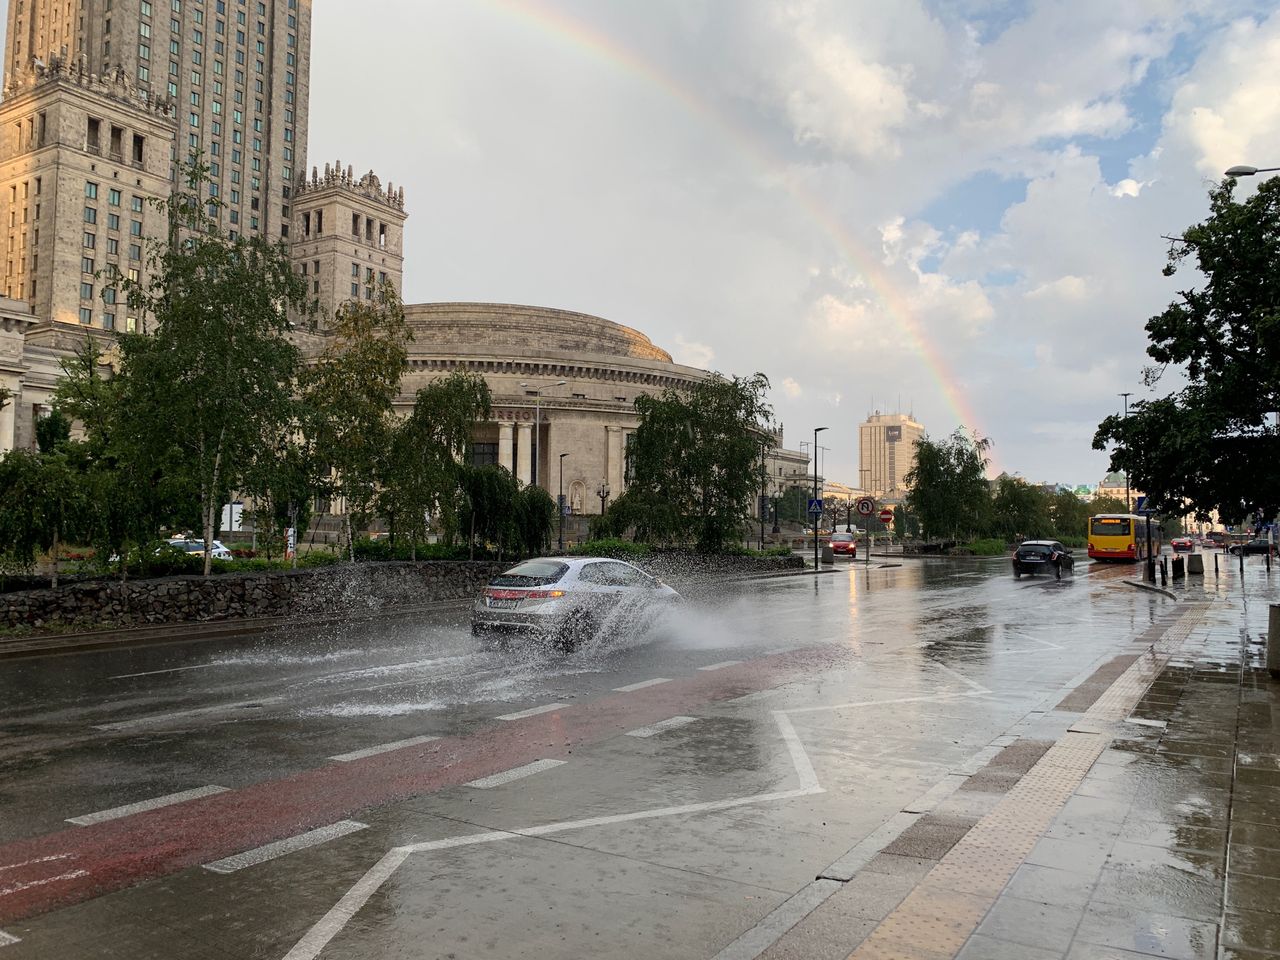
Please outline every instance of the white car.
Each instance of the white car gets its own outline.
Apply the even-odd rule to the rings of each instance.
[[[176,538],[167,541],[168,546],[178,549],[191,554],[203,554],[205,550],[204,540],[191,540]],[[211,553],[212,559],[221,560],[232,560],[234,554],[219,541],[213,540]]]
[[[539,558],[525,561],[495,577],[476,600],[472,616],[472,631],[474,636],[493,636],[503,645],[511,636],[523,636],[571,650],[592,638],[611,616],[621,609],[623,616],[644,616],[656,606],[668,606],[681,601],[678,593],[660,580],[623,561],[606,558]]]

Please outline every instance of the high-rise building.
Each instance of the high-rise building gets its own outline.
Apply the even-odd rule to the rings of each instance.
[[[293,219],[292,190],[305,169],[311,3],[305,0],[10,0],[0,121],[0,223],[6,231],[1,288],[6,296],[31,303],[35,317],[108,329],[127,328],[131,318],[122,317],[94,274],[110,264],[135,275],[144,270],[143,239],[162,234],[163,226],[149,201],[168,196],[181,163],[198,152],[209,167],[209,193],[222,202],[218,214],[227,233],[289,239]]]
[[[909,414],[874,411],[859,427],[859,486],[873,497],[894,500],[900,499],[907,491],[905,478],[915,465],[916,443],[925,433],[925,428]]]

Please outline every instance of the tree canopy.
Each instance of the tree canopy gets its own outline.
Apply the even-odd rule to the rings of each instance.
[[[1093,443],[1097,450],[1113,445],[1111,467],[1127,471],[1135,487],[1146,491],[1151,507],[1173,516],[1193,512],[1203,521],[1215,510],[1225,523],[1238,523],[1256,512],[1272,518],[1280,508],[1280,430],[1275,419],[1280,408],[1280,177],[1264,181],[1253,196],[1242,202],[1235,200],[1236,181],[1229,177],[1209,193],[1210,215],[1204,222],[1191,226],[1173,241],[1163,273],[1172,277],[1188,260],[1197,270],[1196,284],[1180,291],[1176,300],[1147,322],[1148,354],[1156,363],[1143,374],[1148,386],[1155,387],[1171,368],[1185,375],[1186,385],[1167,395],[1137,402],[1128,418],[1113,415],[1100,424]]]
[[[926,536],[934,538],[968,539],[982,534],[987,528],[991,505],[991,499],[985,475],[988,460],[985,455],[991,441],[959,428],[946,439],[934,441],[926,435],[916,442],[916,464],[904,479],[909,491],[906,502],[908,513],[918,519]]]

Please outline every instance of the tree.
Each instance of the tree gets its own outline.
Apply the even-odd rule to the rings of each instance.
[[[643,523],[637,527],[637,537],[664,542],[694,540],[699,550],[715,552],[742,537],[750,518],[750,506],[759,489],[759,437],[773,414],[764,397],[769,385],[766,377],[759,373],[747,378],[712,376],[684,390],[668,389],[658,396],[643,394],[634,402],[641,421],[632,439],[633,478],[624,497],[614,502],[614,508],[643,507]]]
[[[1053,536],[1054,530],[1048,494],[1041,488],[1030,484],[1023,479],[1004,474],[997,478],[995,493],[992,500],[989,532],[1009,543],[1019,537],[1026,539],[1043,539]]]
[[[1061,490],[1050,497],[1048,508],[1056,539],[1063,540],[1085,538],[1088,532],[1088,520],[1096,511],[1092,505],[1083,500],[1073,492],[1068,490]]]
[[[406,343],[413,339],[399,299],[389,284],[382,284],[374,301],[350,301],[339,308],[332,324],[330,341],[316,362],[300,377],[305,408],[304,433],[315,445],[318,459],[333,466],[335,492],[346,500],[347,549],[354,561],[353,522],[363,525],[373,507],[384,462],[390,450],[394,430],[393,405],[407,362]]]
[[[955,539],[976,537],[986,529],[991,507],[991,498],[985,476],[987,460],[984,455],[991,442],[959,427],[949,438],[936,442],[926,436],[916,441],[916,464],[904,479],[909,491],[905,501],[907,512],[918,519],[926,535],[935,538],[950,536]]]
[[[515,498],[514,511],[516,545],[525,556],[534,556],[545,552],[549,547],[556,518],[556,505],[549,493],[539,486],[529,485],[520,490]]]
[[[254,235],[231,237],[222,230],[215,215],[220,202],[207,194],[208,169],[197,157],[184,170],[185,184],[156,206],[167,216],[168,236],[147,241],[146,278],[137,281],[116,273],[109,280],[125,292],[130,311],[150,321],[151,333],[120,334],[120,406],[130,414],[121,426],[133,435],[129,445],[168,474],[185,479],[196,498],[205,543],[204,574],[209,575],[215,521],[226,491],[240,482],[239,467],[266,438],[276,436],[294,417],[293,388],[299,362],[298,351],[288,337],[290,312],[303,313],[307,310],[306,285],[293,269],[285,246]]]
[[[1193,512],[1203,522],[1215,509],[1225,523],[1238,523],[1257,511],[1270,518],[1280,509],[1280,427],[1272,419],[1280,405],[1280,177],[1263,181],[1255,195],[1242,203],[1234,200],[1235,179],[1228,178],[1210,192],[1210,216],[1173,241],[1163,273],[1170,277],[1191,257],[1203,283],[1179,292],[1177,300],[1147,322],[1148,354],[1158,365],[1145,371],[1144,380],[1153,388],[1170,367],[1180,368],[1187,381],[1184,387],[1166,396],[1138,402],[1127,417],[1111,416],[1100,424],[1093,443],[1097,450],[1114,444],[1110,467],[1127,471],[1135,486],[1147,492],[1149,506],[1173,516]]]
[[[1098,496],[1086,504],[1089,516],[1104,514],[1131,514],[1130,506],[1118,498],[1109,496]]]
[[[507,548],[518,544],[518,534],[515,521],[516,502],[519,491],[519,483],[506,468],[496,465],[464,466],[460,473],[462,497],[461,524],[467,536],[473,558],[477,540],[482,543],[492,543],[497,549],[499,560]]]

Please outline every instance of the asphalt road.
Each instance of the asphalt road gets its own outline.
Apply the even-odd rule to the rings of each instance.
[[[756,956],[742,938],[767,943],[761,920],[921,798],[941,796],[1013,737],[1053,740],[1072,716],[1054,708],[1103,666],[1130,651],[1167,601],[1119,583],[1133,568],[1080,565],[1071,579],[1014,581],[1004,558],[990,561],[929,561],[701,588],[670,620],[613,630],[568,658],[497,652],[472,640],[461,604],[408,618],[290,629],[254,637],[0,663],[0,959],[45,958],[704,957]]]

